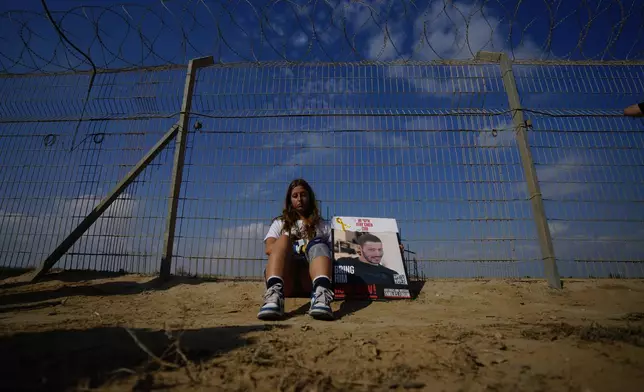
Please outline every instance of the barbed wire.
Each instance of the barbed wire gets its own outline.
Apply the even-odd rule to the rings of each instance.
[[[212,55],[218,63],[245,62],[260,63],[273,61],[302,62],[342,62],[395,61],[401,63],[424,61],[470,59],[480,50],[505,51],[514,59],[573,61],[641,60],[644,56],[644,3],[637,0],[530,0],[503,1],[499,0],[430,0],[422,2],[411,0],[392,0],[377,2],[362,0],[262,0],[154,0],[137,4],[106,1],[78,0],[79,5],[63,10],[52,8],[57,4],[50,0],[49,12],[46,7],[0,11],[0,73],[7,74],[96,70],[176,64],[185,64],[190,58]]]

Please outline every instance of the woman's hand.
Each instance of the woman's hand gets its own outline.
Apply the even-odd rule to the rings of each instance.
[[[269,256],[272,252],[273,248],[273,246],[277,241],[278,239],[273,237],[269,237],[265,242],[265,254]],[[289,238],[289,236],[285,234],[282,234],[282,236],[280,238],[284,237]],[[293,244],[291,243],[290,243],[291,245]]]

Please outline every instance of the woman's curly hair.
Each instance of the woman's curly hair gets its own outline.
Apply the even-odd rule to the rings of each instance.
[[[294,179],[289,185],[286,194],[284,208],[281,215],[274,219],[281,219],[284,223],[283,229],[285,233],[290,233],[293,227],[297,227],[297,221],[301,219],[299,214],[293,207],[291,200],[291,194],[293,189],[298,186],[302,186],[307,191],[309,198],[308,208],[305,212],[305,216],[303,219],[304,233],[300,233],[301,236],[309,240],[315,237],[316,233],[316,228],[321,220],[321,216],[317,204],[315,195],[310,185],[303,179]]]

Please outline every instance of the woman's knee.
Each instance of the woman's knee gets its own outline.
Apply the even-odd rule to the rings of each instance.
[[[291,241],[287,236],[282,236],[273,244],[271,253],[268,258],[268,265],[275,267],[281,266],[283,267],[290,263],[292,256],[292,246]]]
[[[307,258],[310,263],[317,259],[322,257],[330,260],[332,259],[332,255],[331,251],[329,247],[326,243],[316,243],[309,248],[307,252]]]
[[[291,239],[287,236],[286,235],[282,235],[277,239],[273,245],[273,250],[278,249],[283,251],[286,250],[290,249],[292,247],[292,243]]]

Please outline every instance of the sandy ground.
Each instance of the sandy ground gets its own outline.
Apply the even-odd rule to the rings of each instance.
[[[338,320],[331,322],[316,321],[306,315],[307,299],[287,299],[287,320],[267,323],[255,319],[263,289],[259,283],[235,282],[205,282],[197,279],[179,278],[161,284],[149,277],[92,275],[77,273],[59,273],[38,284],[19,283],[20,277],[6,277],[0,281],[0,388],[4,390],[147,390],[379,391],[641,391],[644,384],[644,280],[567,280],[563,291],[549,290],[544,282],[525,280],[427,280],[414,300],[383,302],[335,302]]]

